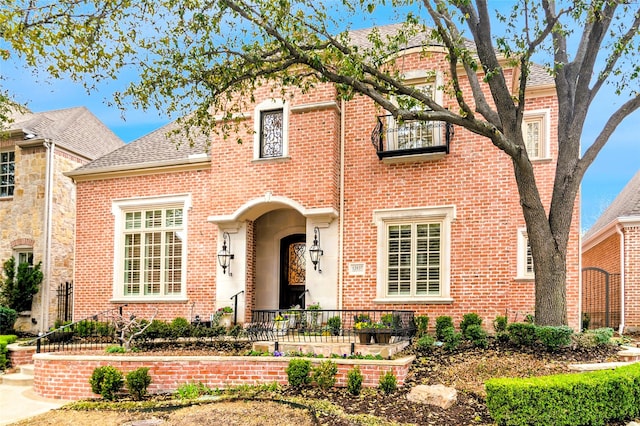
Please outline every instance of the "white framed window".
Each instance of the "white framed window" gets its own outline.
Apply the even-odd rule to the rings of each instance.
[[[550,157],[550,118],[550,111],[547,109],[530,111],[524,113],[522,128],[523,132],[523,136],[528,155],[531,160],[546,159]]]
[[[527,228],[518,229],[517,240],[517,275],[516,279],[530,280],[535,278],[534,271],[533,258],[526,229]]]
[[[176,195],[172,196],[113,201],[112,210],[115,217],[114,260],[114,300],[186,300],[187,227],[188,221],[188,211],[191,206],[191,195]]]
[[[288,156],[288,133],[289,107],[287,103],[280,99],[273,99],[264,101],[257,105],[254,111],[254,159],[265,159],[282,158]]]
[[[374,211],[374,221],[377,227],[377,262],[378,268],[376,301],[384,303],[450,303],[450,267],[451,223],[455,218],[455,206],[450,206],[380,210]]]
[[[30,268],[34,266],[34,260],[33,251],[30,249],[16,249],[15,256],[16,261],[18,265],[24,263],[28,264]]]
[[[0,152],[0,197],[12,197],[14,193],[15,165],[15,151],[6,151],[4,152]]]
[[[416,149],[443,145],[445,138],[445,126],[443,122],[407,121],[397,123],[396,119],[390,116],[387,125],[387,133],[386,138],[388,142],[388,150],[397,150]],[[441,88],[443,83],[443,77],[441,72],[433,73],[420,72],[404,75],[405,81],[419,91],[429,96],[440,104],[443,102],[443,92]],[[420,106],[411,98],[406,96],[398,96],[394,100],[400,107],[415,111],[420,110]]]

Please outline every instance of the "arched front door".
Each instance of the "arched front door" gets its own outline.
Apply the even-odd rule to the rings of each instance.
[[[305,257],[306,247],[306,234],[293,234],[281,239],[280,244],[280,286],[279,309],[287,309],[295,305],[304,306],[306,267]]]

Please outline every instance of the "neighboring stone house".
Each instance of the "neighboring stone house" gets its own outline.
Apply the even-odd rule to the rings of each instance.
[[[41,262],[44,279],[40,290],[33,300],[31,312],[20,315],[17,327],[24,331],[35,332],[45,330],[52,325],[58,315],[56,292],[59,284],[73,280],[76,190],[73,181],[64,174],[123,145],[123,141],[113,133],[88,110],[84,106],[47,112],[15,114],[11,123],[7,124],[0,142],[0,259],[2,263],[13,255],[20,262],[26,261],[33,264]]]
[[[583,237],[582,248],[583,286],[582,311],[586,313],[591,321],[591,327],[611,326],[622,332],[640,332],[640,170],[629,182],[616,198]]]
[[[184,140],[179,149],[164,136],[170,129],[161,129],[68,174],[76,181],[78,193],[76,292],[75,319],[80,319],[122,303],[147,318],[158,308],[158,319],[207,317],[238,294],[239,321],[250,322],[253,309],[285,309],[297,303],[319,303],[324,309],[410,309],[429,316],[452,315],[457,324],[465,313],[478,312],[489,329],[495,316],[507,314],[512,322],[534,312],[534,285],[533,266],[510,158],[486,140],[463,129],[438,122],[405,122],[399,126],[369,99],[361,96],[342,102],[332,84],[319,84],[306,93],[288,88],[286,97],[272,98],[281,91],[263,87],[237,119],[241,130],[226,140],[214,133],[191,149]],[[558,108],[552,79],[539,67],[533,69],[524,126],[544,202],[549,202],[557,157],[556,125]],[[456,104],[442,89],[449,68],[441,48],[435,45],[427,58],[411,47],[402,52],[405,78],[423,90],[431,90],[441,104],[452,107]],[[568,246],[567,296],[569,325],[579,327],[579,230],[575,220]],[[233,257],[228,268],[221,268],[216,257],[225,247]],[[518,75],[508,68],[505,74],[515,89]],[[316,266],[309,257],[314,248],[323,250]],[[366,43],[367,30],[352,32],[354,38]],[[379,28],[383,34],[399,27],[393,25]]]

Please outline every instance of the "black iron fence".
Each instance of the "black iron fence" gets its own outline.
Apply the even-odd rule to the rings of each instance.
[[[92,316],[84,319],[66,324],[62,324],[57,328],[46,333],[29,342],[29,344],[36,344],[36,353],[49,352],[98,349],[103,347],[107,344],[118,344],[120,342],[116,335],[116,321],[123,316],[123,308],[127,305],[123,305],[116,308],[103,311]]]
[[[60,322],[67,322],[72,320],[73,296],[73,282],[66,282],[58,286],[57,293],[57,320]]]
[[[602,269],[593,267],[587,267],[582,269],[582,329],[595,329],[603,327],[619,328],[621,321],[621,281],[620,274],[616,273],[610,273]]]
[[[333,310],[294,309],[290,310],[255,310],[252,314],[252,322],[245,327],[250,340],[259,340],[288,342],[330,342],[387,343],[408,340],[415,334],[416,328],[413,311],[399,310]]]

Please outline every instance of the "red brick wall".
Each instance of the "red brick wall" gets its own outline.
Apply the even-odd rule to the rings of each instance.
[[[343,294],[343,308],[412,309],[430,316],[451,315],[457,324],[465,313],[476,312],[483,317],[488,329],[495,316],[508,314],[510,320],[517,320],[534,311],[534,282],[517,280],[517,229],[525,227],[510,158],[488,140],[456,127],[449,154],[439,160],[387,165],[380,161],[371,142],[371,133],[376,123],[376,116],[384,113],[367,98],[357,97],[339,108],[326,107],[304,112],[291,112],[289,120],[289,158],[253,162],[253,103],[243,108],[249,118],[239,122],[242,145],[213,135],[211,171],[171,173],[80,182],[78,186],[78,214],[75,319],[110,307],[113,282],[113,232],[112,199],[192,192],[194,206],[189,217],[188,303],[159,303],[162,320],[180,316],[189,318],[193,302],[197,313],[208,312],[215,305],[215,253],[217,228],[206,220],[207,216],[230,215],[249,201],[264,196],[266,192],[293,200],[305,208],[331,208],[340,211],[340,113],[345,119],[344,216],[338,219],[344,225]],[[426,207],[454,205],[458,214],[451,228],[451,304],[413,304],[391,305],[375,304],[377,267],[376,228],[372,220],[374,209]],[[551,159],[534,162],[539,191],[545,203],[549,203],[557,155],[556,142],[557,104],[552,96],[540,96],[529,99],[528,109],[551,108]],[[569,325],[578,328],[579,240],[579,208],[576,203],[567,258],[567,286]],[[252,217],[248,217],[246,299],[251,309],[255,292],[255,247]],[[336,90],[328,84],[319,84],[305,95],[296,90],[288,102],[292,105],[336,101]],[[434,55],[425,57],[415,54],[402,60],[404,71],[415,69],[446,69],[445,57]],[[351,261],[367,264],[365,276],[349,276],[346,269]],[[271,98],[278,93],[264,87],[256,95],[256,102]],[[135,305],[143,315],[151,313],[147,305]],[[444,106],[453,107],[455,103],[445,95]],[[338,251],[338,247],[322,247],[326,250]]]
[[[377,266],[376,261],[377,229],[372,220],[374,210],[383,209],[455,205],[457,214],[451,228],[451,296],[455,301],[451,304],[403,304],[402,308],[429,315],[433,320],[440,315],[452,315],[456,324],[465,313],[476,312],[483,317],[488,328],[495,316],[507,313],[510,320],[522,319],[524,314],[534,312],[534,282],[517,282],[517,229],[525,227],[519,200],[511,159],[488,140],[456,126],[449,154],[440,160],[395,164],[386,164],[379,161],[369,140],[377,115],[385,113],[363,97],[358,97],[345,106],[346,128],[344,226],[344,307],[393,309],[394,305],[375,304]],[[550,202],[557,153],[556,140],[557,104],[552,96],[529,99],[529,110],[551,108],[551,160],[536,161],[534,165],[540,193],[544,203]],[[578,327],[579,277],[579,208],[576,202],[567,258],[568,269],[567,286],[569,325]],[[348,276],[347,269],[350,262],[367,263],[366,276]],[[419,65],[412,68],[433,69],[433,63]],[[412,69],[411,59],[418,60],[416,56],[403,62],[407,69]],[[453,107],[453,101],[445,97],[444,104]]]
[[[136,313],[139,317],[148,318],[154,313],[153,308],[159,307],[158,319],[170,320],[178,316],[189,319],[192,311],[201,315],[215,311],[215,286],[214,273],[217,261],[215,237],[218,228],[207,220],[213,202],[210,188],[211,178],[209,170],[192,171],[78,182],[77,226],[76,241],[76,266],[74,288],[74,319],[79,320],[116,306],[109,301],[113,298],[114,240],[115,217],[112,213],[112,200],[162,195],[191,193],[193,207],[189,210],[188,230],[187,302],[156,304],[152,307],[142,303],[129,303],[127,311]]]
[[[598,244],[583,252],[582,257],[582,267],[597,267],[605,270],[610,273],[620,273],[620,238],[618,233],[613,233],[613,234]]]
[[[76,400],[97,397],[91,390],[89,380],[94,369],[106,365],[111,365],[124,374],[142,367],[148,367],[152,382],[148,389],[149,393],[158,393],[173,392],[181,385],[191,382],[201,382],[210,388],[224,388],[244,384],[266,384],[276,382],[283,385],[287,383],[286,369],[290,359],[279,357],[163,357],[95,356],[67,356],[47,354],[35,355],[34,381],[33,388],[37,395],[48,398],[70,400]],[[334,360],[338,365],[336,386],[346,386],[348,371],[358,364],[364,377],[363,383],[364,387],[377,387],[381,373],[392,371],[396,376],[398,385],[403,386],[413,357],[394,361]],[[323,359],[311,359],[312,364],[318,364]]]
[[[35,353],[35,347],[21,347],[13,344],[8,346],[8,357],[11,367],[15,368],[21,365],[25,365],[32,364],[33,360],[32,358]]]

